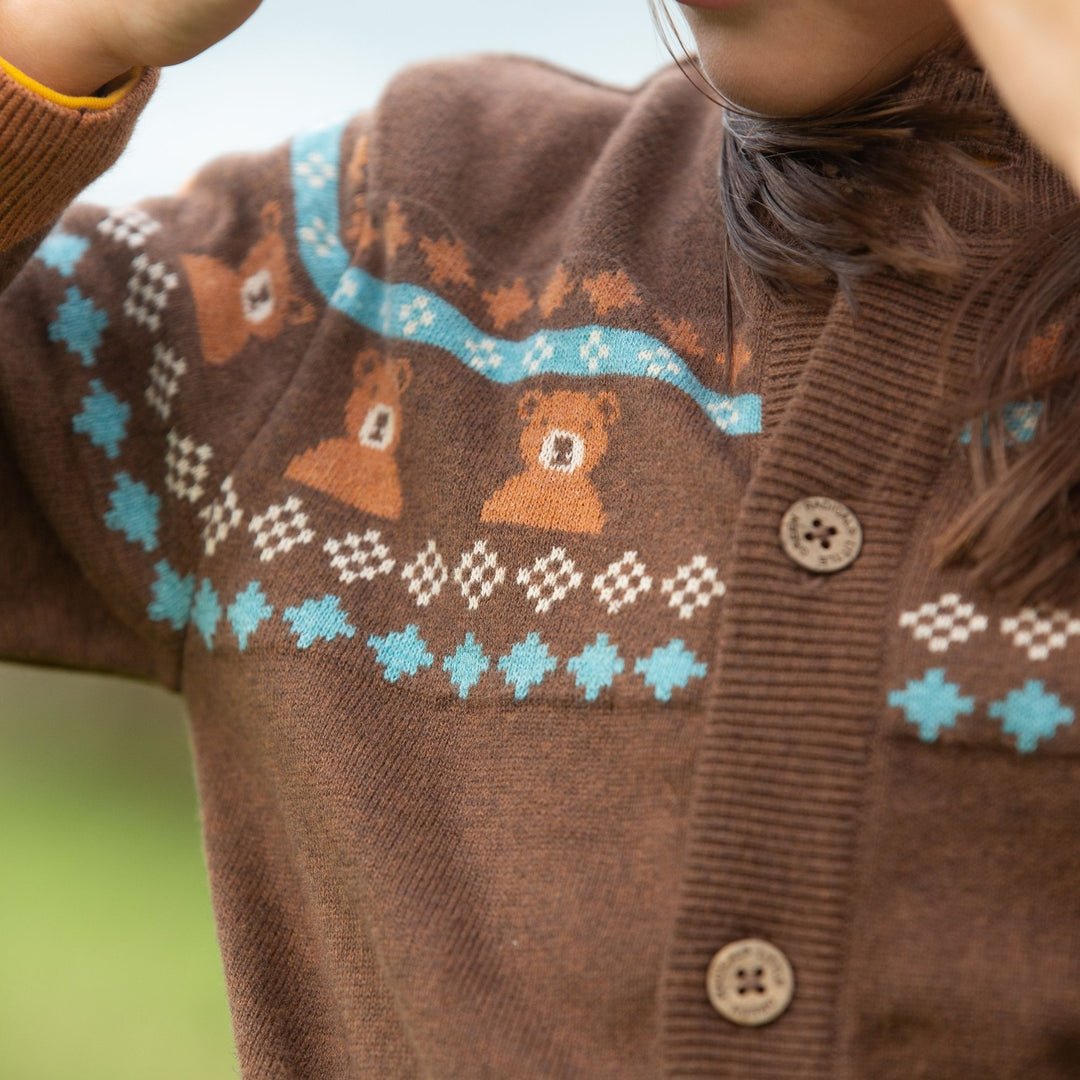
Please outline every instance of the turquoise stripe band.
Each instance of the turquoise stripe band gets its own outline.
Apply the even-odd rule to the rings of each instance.
[[[416,285],[384,282],[349,264],[349,254],[341,239],[338,184],[343,123],[297,137],[292,144],[292,172],[299,253],[312,280],[329,304],[361,325],[388,338],[416,342],[441,348],[482,376],[496,383],[511,384],[546,373],[580,377],[607,375],[654,379],[674,387],[692,398],[718,428],[730,436],[761,433],[761,398],[754,394],[731,396],[717,393],[703,386],[680,356],[660,340],[640,332],[594,325],[561,330],[544,330],[518,341],[487,335],[441,297]]]

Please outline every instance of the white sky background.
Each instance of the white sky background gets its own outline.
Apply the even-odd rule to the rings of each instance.
[[[118,165],[85,191],[81,199],[114,206],[177,190],[201,165],[224,152],[270,149],[303,129],[314,128],[373,105],[388,79],[404,65],[420,60],[474,52],[505,51],[541,57],[598,79],[631,86],[670,60],[652,27],[646,0],[303,0],[265,0],[260,10],[236,34],[196,59],[163,72],[161,85],[140,121],[135,136]]]

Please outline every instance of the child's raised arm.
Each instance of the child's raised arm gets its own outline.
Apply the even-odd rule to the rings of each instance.
[[[1062,170],[1080,193],[1080,5],[1074,0],[949,0],[974,48],[979,52],[1001,96],[1028,134]]]
[[[338,174],[323,157],[309,160],[288,143],[260,154],[231,154],[203,168],[180,194],[111,209],[72,200],[119,157],[155,85],[157,65],[204,48],[254,9],[254,1],[114,0],[30,0],[39,25],[23,40],[15,32],[28,5],[0,2],[0,423],[0,658],[143,675],[177,688],[186,633],[214,636],[241,588],[215,590],[200,570],[230,532],[249,541],[247,516],[239,528],[229,478],[308,353],[326,305],[298,254],[297,198],[301,186],[337,191]],[[132,16],[104,53],[116,52],[119,62],[73,77],[47,76],[48,11],[58,40],[64,40],[64,23],[94,9],[100,26],[111,9]],[[358,116],[331,143],[343,180],[366,120]],[[144,62],[105,88],[94,84],[136,59]],[[124,40],[153,42],[148,25],[158,28],[158,49],[122,48]],[[45,77],[71,91],[101,91],[100,96],[68,97],[40,80]],[[364,170],[354,168],[342,201],[357,194]],[[205,34],[188,33],[181,12],[204,21]]]

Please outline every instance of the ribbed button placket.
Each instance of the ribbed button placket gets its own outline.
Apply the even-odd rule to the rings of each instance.
[[[772,363],[788,365],[783,413],[769,426],[743,503],[729,564],[722,640],[707,691],[708,720],[698,759],[676,929],[665,985],[663,1054],[670,1076],[737,1076],[742,1080],[836,1080],[835,1044],[867,770],[875,716],[882,707],[881,670],[884,634],[896,576],[917,511],[941,467],[951,435],[946,420],[920,404],[937,400],[940,375],[933,358],[953,307],[945,295],[881,274],[860,287],[860,320],[855,326],[840,299],[822,331],[822,312],[794,302],[773,313]],[[748,1029],[717,1014],[708,967],[725,946],[748,939],[769,942],[794,968],[793,996],[769,1023]],[[817,513],[802,521],[807,554],[796,559],[780,537],[785,515],[825,509],[824,499],[834,517]],[[981,314],[975,306],[959,329],[958,342],[973,342]]]

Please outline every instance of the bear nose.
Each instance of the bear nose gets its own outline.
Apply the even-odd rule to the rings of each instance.
[[[585,443],[580,435],[566,430],[554,429],[549,432],[544,440],[539,457],[540,464],[546,469],[567,473],[573,473],[583,465],[585,457]]]
[[[559,436],[554,440],[552,457],[554,465],[565,467],[571,465],[573,460],[574,440],[569,436]]]

